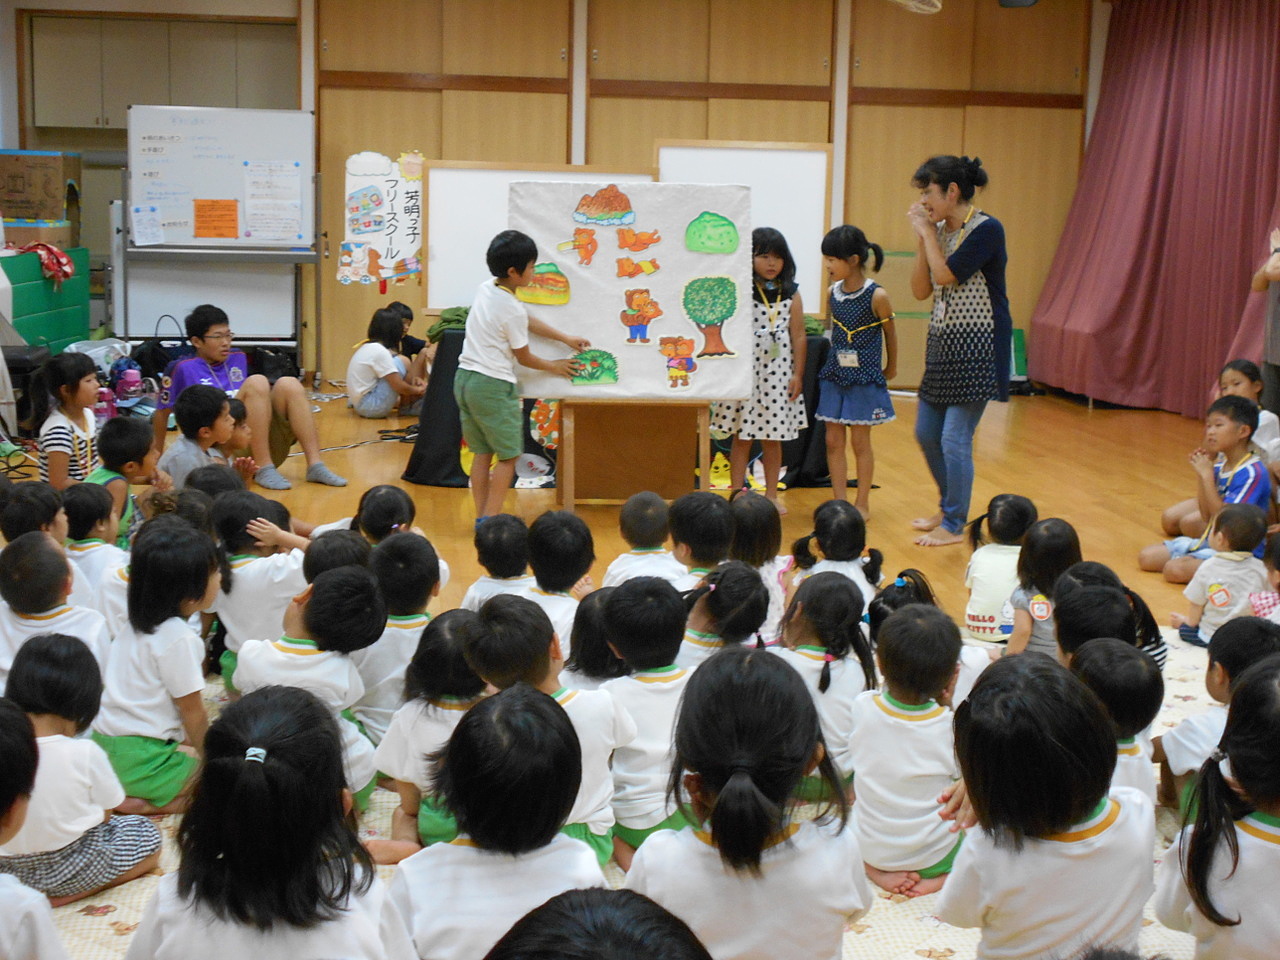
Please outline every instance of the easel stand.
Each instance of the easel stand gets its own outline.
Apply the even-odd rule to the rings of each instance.
[[[695,467],[699,467],[697,489],[710,490],[710,404],[705,401],[564,401],[561,407],[561,440],[558,452],[557,502],[571,513],[577,505],[618,505],[638,491],[650,490],[670,500],[689,491]]]

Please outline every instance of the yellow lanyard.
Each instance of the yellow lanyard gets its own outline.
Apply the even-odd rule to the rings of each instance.
[[[783,297],[783,293],[781,285],[779,285],[778,296],[772,305],[768,301],[767,296],[761,284],[757,281],[755,286],[766,309],[767,320],[771,331],[774,327],[778,315],[780,312],[780,307]]]
[[[879,319],[872,323],[863,325],[852,329],[848,328],[836,318],[833,311],[831,317],[833,323],[845,332],[847,338],[852,339],[853,335],[859,332],[879,326],[895,319],[896,315],[892,313],[887,317]]]

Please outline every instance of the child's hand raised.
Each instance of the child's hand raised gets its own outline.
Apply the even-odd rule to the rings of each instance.
[[[246,524],[246,532],[255,539],[256,545],[260,547],[267,546],[277,546],[281,541],[284,531],[272,522],[264,518],[257,518]]]
[[[247,484],[252,480],[257,471],[257,465],[255,460],[251,457],[237,457],[233,462],[232,466]]]
[[[1214,460],[1204,449],[1197,449],[1189,455],[1189,462],[1195,472],[1203,476],[1212,474]]]

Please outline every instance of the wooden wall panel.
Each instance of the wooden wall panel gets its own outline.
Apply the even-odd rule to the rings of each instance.
[[[970,108],[966,109],[964,154],[981,157],[992,182],[979,196],[979,206],[1001,221],[1005,227],[1009,256],[1007,279],[1012,317],[1016,326],[1026,329],[1041,288],[1048,273],[1075,190],[1079,166],[1082,111],[1027,108]]]
[[[588,102],[587,158],[588,164],[612,166],[626,170],[653,168],[656,162],[654,141],[660,139],[706,139],[708,106],[705,100],[670,100],[595,97]]]
[[[437,74],[442,71],[441,0],[364,0],[356,5],[347,0],[317,0],[319,70],[401,72]]]
[[[823,102],[713,99],[707,102],[707,138],[714,140],[738,140],[820,143],[829,143],[829,105]]]
[[[444,74],[473,74],[511,76],[566,77],[569,73],[569,52],[571,19],[570,0],[444,0],[442,21],[443,69]]]
[[[1082,94],[1089,15],[1089,0],[1056,0],[1025,8],[1003,8],[993,2],[978,5],[974,28],[973,90]]]
[[[924,107],[856,105],[850,109],[848,159],[845,201],[846,218],[887,250],[915,250],[915,240],[905,213],[918,196],[909,180],[922,161],[935,154],[963,153],[964,109],[957,107]]]
[[[461,91],[446,90],[442,95],[442,124],[441,159],[454,160],[535,163],[566,163],[568,159],[568,97],[555,94]]]
[[[590,0],[588,16],[588,71],[591,78],[663,81],[706,81],[708,77],[709,0],[646,0],[642,5],[630,0]]]
[[[365,150],[374,150],[396,159],[402,152],[419,150],[429,159],[441,158],[441,92],[321,89],[319,100],[320,149],[319,161],[322,178],[322,228],[327,232],[330,257],[321,261],[323,310],[319,322],[323,372],[330,378],[342,379],[354,344],[363,338],[373,310],[396,298],[419,310],[426,303],[422,287],[411,282],[401,287],[391,287],[387,295],[379,294],[376,285],[341,285],[336,279],[340,243],[344,237],[345,163],[348,155]],[[422,324],[414,331],[421,337]]]
[[[709,79],[714,82],[799,84],[829,84],[831,78],[830,65],[834,14],[832,0],[712,0],[710,10]]]
[[[946,0],[939,14],[924,16],[910,12],[884,0],[854,0],[851,80],[854,86],[929,89],[969,89],[973,57],[973,37],[976,0]],[[996,0],[983,0],[994,7]]]

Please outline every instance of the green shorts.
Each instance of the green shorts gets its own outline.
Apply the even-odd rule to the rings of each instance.
[[[421,800],[418,815],[418,826],[419,838],[424,846],[439,843],[448,843],[458,836],[458,828],[456,820],[450,811],[436,799],[424,796]]]
[[[233,681],[234,673],[238,663],[238,653],[230,650],[224,650],[219,659],[221,667],[221,676],[226,693],[235,694],[239,692],[234,686]]]
[[[494,455],[501,461],[517,457],[523,450],[523,435],[522,431],[523,409],[516,384],[474,371],[459,369],[455,375],[454,394],[460,414],[463,436],[472,452],[479,455]]]
[[[613,855],[612,831],[603,834],[594,834],[585,823],[570,823],[561,828],[561,833],[572,838],[586,843],[594,852],[601,867],[608,862]]]
[[[817,803],[827,798],[828,788],[824,779],[818,776],[803,776],[793,795],[794,798],[806,803]],[[841,781],[846,789],[854,782],[854,775],[850,774]]]
[[[965,836],[962,832],[956,842],[942,860],[929,867],[914,871],[922,879],[931,879],[951,872],[955,858],[960,849]]]
[[[92,739],[104,750],[127,796],[141,799],[157,807],[162,807],[171,802],[184,788],[199,765],[197,759],[178,750],[179,742],[141,736],[106,736],[93,731]]]
[[[297,441],[294,431],[286,418],[273,409],[268,431],[269,455],[273,465],[278,468],[288,459],[291,449]],[[249,457],[253,454],[250,449],[246,448],[233,452],[235,457]]]
[[[682,808],[656,825],[644,828],[630,828],[616,822],[613,828],[614,835],[632,847],[638,849],[647,838],[653,833],[663,829],[680,830],[688,826],[697,827],[698,825],[695,819]]]

